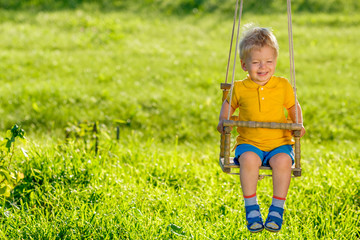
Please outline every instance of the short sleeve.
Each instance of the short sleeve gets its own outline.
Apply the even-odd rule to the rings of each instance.
[[[237,83],[235,82],[232,93],[231,106],[234,110],[235,109],[239,106],[238,89]],[[227,100],[229,104],[230,102],[230,98],[231,92],[229,92],[229,93],[226,100]]]

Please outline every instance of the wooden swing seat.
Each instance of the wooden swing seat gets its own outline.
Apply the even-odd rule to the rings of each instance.
[[[300,137],[302,126],[300,123],[293,123],[289,120],[288,123],[260,122],[256,122],[238,121],[237,116],[233,116],[223,122],[224,130],[221,136],[219,163],[223,172],[230,174],[238,174],[240,172],[234,173],[230,172],[236,168],[240,168],[240,166],[235,164],[232,157],[230,157],[231,133],[232,126],[233,127],[262,128],[279,129],[284,129],[293,131],[294,139],[295,164],[292,167],[292,172],[295,177],[301,176],[300,155]],[[237,49],[237,44],[235,49],[235,54],[233,67],[232,82],[231,84],[227,83],[228,74],[231,55],[233,38],[237,15],[237,10],[239,6],[239,14],[237,29],[236,45],[238,42],[239,30],[242,13],[243,0],[241,0],[240,5],[238,5],[238,0],[236,2],[236,3],[230,47],[229,55],[226,73],[225,83],[220,84],[223,91],[222,102],[226,99],[234,81],[236,57]],[[290,68],[291,80],[294,89],[295,101],[295,105],[297,106],[296,88],[295,71],[293,47],[292,27],[291,12],[291,0],[287,0],[288,29],[289,43]],[[263,170],[271,170],[271,167],[259,167]],[[258,177],[267,176],[272,176],[270,175],[261,175]],[[296,120],[297,118],[297,107],[296,109]],[[231,99],[230,104],[231,106]]]
[[[226,165],[224,162],[225,161],[224,158],[220,158],[219,163],[223,171],[225,172],[227,171],[225,169],[231,168],[229,169],[235,168],[233,169],[240,168],[240,166],[235,164],[233,160],[235,158],[231,157],[230,158],[229,164]],[[294,163],[291,170],[295,177],[296,176],[301,176],[301,168],[296,168]],[[272,170],[272,168],[270,167],[262,166],[261,165],[260,170]],[[235,175],[239,175],[239,173],[237,172],[227,172],[229,174]],[[270,175],[265,175],[268,176],[272,176]]]
[[[231,128],[234,127],[262,128],[279,129],[285,129],[294,131],[294,142],[295,162],[292,168],[293,177],[297,177],[301,176],[300,156],[300,135],[302,127],[302,124],[292,123],[285,123],[265,122],[243,121],[238,121],[238,116],[233,116],[228,120],[224,120],[223,127],[224,125],[224,133],[221,134],[220,152],[219,163],[223,172],[230,174],[234,174],[239,175],[239,172],[232,172],[233,169],[238,169],[241,167],[235,164],[232,157],[230,157],[231,135]],[[220,88],[223,90],[223,94],[222,101],[225,101],[232,84],[222,83]],[[271,167],[260,166],[260,170],[272,170]],[[272,176],[270,175],[259,175],[262,176]]]

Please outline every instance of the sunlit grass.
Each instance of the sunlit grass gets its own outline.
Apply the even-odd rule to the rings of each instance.
[[[302,142],[303,176],[292,181],[286,207],[284,229],[278,234],[263,233],[256,235],[249,234],[245,227],[244,208],[238,177],[222,173],[218,164],[219,138],[216,128],[221,96],[219,86],[224,79],[232,20],[222,15],[209,15],[176,17],[151,14],[141,16],[133,13],[117,12],[106,13],[77,10],[57,12],[0,12],[2,34],[0,43],[1,115],[0,127],[4,129],[18,121],[28,133],[29,142],[24,148],[28,150],[28,160],[19,151],[13,164],[25,174],[24,183],[16,188],[11,198],[3,201],[0,211],[2,235],[12,239],[178,239],[242,239],[246,238],[263,239],[355,239],[359,238],[359,145],[358,136],[360,132],[357,90],[356,71],[360,64],[356,57],[360,54],[357,44],[359,16],[325,15],[294,15],[294,34],[298,95],[303,108],[307,134]],[[81,145],[81,140],[65,144],[64,127],[68,124],[84,120],[101,122],[101,130],[108,135],[101,135],[99,155]],[[277,72],[280,76],[288,76],[287,31],[286,15],[244,15],[243,23],[253,22],[272,27],[279,40],[281,50]],[[266,217],[272,194],[271,179],[264,179],[259,183],[258,192],[262,213]],[[114,121],[118,119],[130,122],[121,126],[120,141],[115,140]],[[237,68],[236,79],[246,76]]]
[[[1,229],[5,233],[13,238],[52,238],[59,236],[66,238],[88,237],[110,239],[138,238],[145,239],[165,239],[181,236],[187,238],[209,239],[230,238],[245,238],[250,236],[245,227],[244,208],[238,176],[223,175],[216,161],[217,150],[205,145],[197,155],[184,146],[158,144],[150,140],[139,144],[140,140],[134,132],[131,138],[125,139],[120,143],[114,140],[102,141],[100,155],[95,157],[92,153],[85,153],[80,143],[53,145],[49,145],[41,149],[37,146],[28,145],[30,159],[21,163],[26,177],[13,196],[1,209],[3,223]],[[306,142],[303,151],[303,176],[292,180],[286,206],[284,229],[276,235],[265,232],[252,237],[259,239],[267,238],[272,239],[284,238],[299,239],[337,238],[356,239],[358,232],[356,225],[359,221],[358,197],[359,166],[354,163],[359,156],[354,147],[347,149],[342,145],[330,144],[323,146]],[[266,217],[272,194],[271,179],[267,178],[259,182],[258,194],[262,212]],[[339,147],[344,150],[335,151]]]

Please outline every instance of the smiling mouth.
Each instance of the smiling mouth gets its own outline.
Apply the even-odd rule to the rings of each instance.
[[[257,74],[260,76],[264,76],[268,74],[268,72],[258,72]]]

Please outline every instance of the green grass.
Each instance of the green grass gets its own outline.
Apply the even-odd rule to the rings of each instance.
[[[151,13],[141,15],[131,12],[102,12],[77,9],[73,11],[40,12],[20,11],[1,11],[0,74],[2,85],[0,89],[0,129],[5,130],[17,121],[27,131],[29,142],[21,147],[28,150],[28,159],[18,149],[12,166],[22,171],[26,177],[9,198],[3,200],[0,210],[0,230],[3,238],[16,239],[286,239],[359,239],[359,144],[360,124],[357,71],[360,67],[358,41],[360,36],[358,15],[322,14],[299,14],[293,16],[298,95],[303,108],[307,133],[302,143],[302,158],[303,176],[292,181],[286,207],[284,229],[278,234],[262,233],[253,236],[246,230],[239,178],[222,173],[218,164],[219,137],[216,128],[221,96],[219,85],[224,81],[232,18],[221,14],[181,16],[168,16]],[[277,74],[289,77],[286,15],[256,15],[246,14],[242,23],[253,22],[272,27],[280,43],[280,53]],[[95,156],[93,150],[85,148],[80,141],[65,143],[64,129],[68,124],[84,120],[99,121],[101,130],[99,155]],[[265,217],[272,197],[271,178],[260,181],[257,194]],[[114,122],[119,119],[130,123],[121,127],[120,141],[115,141]],[[246,76],[238,67],[236,79]]]

